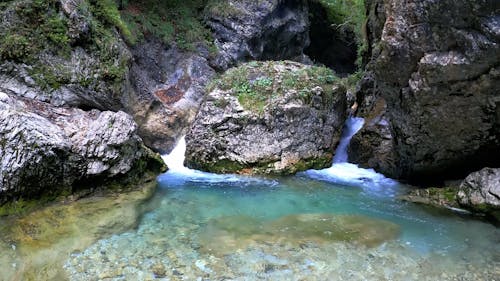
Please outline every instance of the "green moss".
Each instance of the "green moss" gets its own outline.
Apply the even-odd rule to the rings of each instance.
[[[225,159],[219,161],[215,163],[209,164],[206,165],[203,170],[209,171],[211,172],[223,174],[226,173],[237,173],[241,171],[246,168],[248,167],[238,162],[237,162]]]
[[[47,19],[42,28],[43,31],[49,41],[55,45],[53,46],[60,47],[59,52],[65,54],[69,53],[70,48],[69,44],[70,40],[68,36],[68,28],[66,19],[62,17],[58,16],[54,16]]]
[[[14,12],[16,16],[10,24],[5,26],[6,30],[0,36],[0,51],[2,58],[28,62],[33,59],[32,55],[38,53],[42,50],[48,50],[57,53],[66,52],[70,49],[68,33],[68,20],[59,10],[58,1],[54,0],[33,0],[29,1],[14,1],[10,2],[7,8]]]
[[[134,43],[135,39],[126,23],[122,18],[115,0],[89,0],[91,6],[91,10],[94,15],[99,21],[105,25],[110,25],[116,27],[124,37],[129,43]]]
[[[195,50],[195,44],[199,42],[203,42],[208,46],[213,46],[213,41],[210,31],[204,26],[202,12],[207,0],[195,0],[191,1],[177,0],[144,0],[142,1],[128,1],[121,13],[122,17],[130,31],[130,35],[134,42],[143,40],[146,36],[151,35],[160,39],[166,44],[170,44],[174,43],[182,49],[191,51]]]
[[[58,74],[69,74],[65,72],[58,71],[46,65],[36,64],[35,66],[28,70],[29,74],[35,81],[38,86],[42,89],[48,91],[59,89],[63,84],[69,83],[70,77],[63,75]]]
[[[19,198],[15,200],[6,203],[0,206],[0,217],[7,216],[21,216],[31,212],[49,204],[50,203],[60,198],[66,197],[70,194],[68,188],[62,188],[53,190],[49,193],[42,194],[39,198]]]
[[[332,157],[333,156],[329,155],[327,156],[309,159],[301,160],[300,162],[295,165],[295,168],[296,172],[303,171],[310,169],[322,169],[330,166],[332,162]]]
[[[29,200],[28,201],[21,199],[15,201],[7,203],[1,206],[0,207],[0,217],[4,216],[15,215],[21,215],[35,209],[35,207],[40,205],[39,201]]]
[[[455,205],[456,203],[456,196],[458,192],[458,189],[454,187],[442,187],[444,188],[437,187],[427,188],[427,192],[430,198],[433,198],[438,201],[442,201],[444,200],[447,204],[451,205]]]
[[[195,167],[206,171],[223,174],[228,173],[255,174],[289,175],[292,174],[310,169],[321,169],[330,166],[332,158],[331,155],[326,155],[328,156],[300,160],[296,163],[291,165],[286,169],[280,170],[275,170],[274,165],[275,161],[265,162],[250,164],[244,164],[226,159],[213,163],[205,163]]]
[[[29,40],[25,36],[18,34],[7,34],[1,38],[0,47],[0,57],[5,60],[13,60],[17,61],[21,60],[29,55],[32,51]]]
[[[320,2],[327,12],[329,20],[335,28],[336,27],[340,32],[347,28],[355,33],[358,46],[358,57],[356,64],[361,68],[363,64],[363,54],[368,50],[366,31],[365,27],[367,19],[366,15],[365,0],[311,0]]]
[[[226,91],[230,91],[237,97],[240,104],[246,109],[259,114],[263,113],[268,105],[272,104],[286,93],[292,91],[296,91],[297,95],[305,104],[309,104],[315,94],[314,89],[319,86],[323,91],[323,101],[326,106],[330,105],[333,98],[333,84],[340,80],[335,76],[331,69],[324,67],[310,66],[306,66],[287,61],[276,62],[272,61],[266,62],[250,62],[231,69],[215,80],[209,85],[208,90],[210,91],[216,88]]]

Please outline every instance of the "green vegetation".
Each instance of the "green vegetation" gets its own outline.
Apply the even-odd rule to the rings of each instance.
[[[351,30],[355,33],[358,46],[358,58],[357,62],[358,67],[362,67],[362,55],[367,49],[367,43],[365,26],[367,18],[366,17],[365,0],[313,0],[321,3],[327,10],[329,21],[341,32],[347,29]]]
[[[207,0],[194,0],[190,1],[180,0],[141,0],[139,1],[126,1],[124,9],[121,12],[122,17],[125,21],[130,34],[124,34],[132,42],[136,42],[142,40],[148,35],[152,35],[160,39],[167,44],[174,42],[182,49],[189,50],[194,50],[196,42],[205,42],[207,46],[212,47],[212,39],[209,32],[203,24],[202,15]]]
[[[29,55],[31,53],[31,49],[29,40],[25,36],[17,34],[7,34],[1,38],[0,49],[0,58],[8,60],[18,60]]]
[[[310,103],[313,95],[315,94],[313,89],[318,86],[322,88],[323,98],[328,106],[333,94],[332,85],[339,80],[330,69],[325,67],[307,66],[287,61],[279,62],[269,61],[267,62],[250,62],[229,70],[218,79],[214,81],[209,85],[208,90],[210,91],[217,87],[223,90],[231,90],[243,107],[257,113],[262,113],[267,105],[288,92],[294,91],[301,100],[305,103]]]
[[[126,39],[130,43],[134,43],[133,36],[126,23],[122,19],[115,0],[90,0],[91,8],[93,14],[99,21],[105,25],[110,25],[116,27]]]
[[[227,0],[208,0],[208,2],[206,5],[205,10],[208,14],[224,18],[227,17],[234,17],[241,16],[244,12],[240,10],[234,5],[229,5]],[[253,0],[256,1],[263,1],[261,0]]]
[[[67,19],[58,12],[57,1],[53,0],[34,0],[32,1],[27,1],[7,3],[1,6],[3,10],[10,7],[15,12],[19,19],[18,21],[5,27],[0,33],[0,58],[5,60],[26,61],[32,59],[31,56],[45,49],[60,54],[67,54],[70,48],[69,43]]]
[[[25,63],[30,66],[27,70],[39,87],[47,91],[51,91],[69,83],[79,84],[88,87],[98,83],[90,81],[88,76],[75,76],[63,61],[70,58],[73,45],[78,45],[84,48],[90,53],[97,54],[98,61],[92,73],[94,81],[102,80],[111,82],[112,85],[119,85],[126,73],[128,64],[128,57],[122,53],[116,36],[115,27],[127,37],[130,33],[121,18],[114,0],[94,0],[82,1],[77,8],[82,21],[88,24],[90,28],[89,33],[79,34],[75,30],[72,38],[69,31],[70,20],[62,10],[58,0],[27,0],[25,1],[10,1],[6,3],[2,3],[0,12],[4,15],[9,15],[9,22],[0,26],[0,59]],[[51,54],[62,59],[45,61],[44,54]],[[98,74],[98,79],[94,76]]]

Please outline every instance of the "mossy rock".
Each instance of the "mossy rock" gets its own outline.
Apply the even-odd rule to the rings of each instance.
[[[211,163],[205,163],[202,165],[192,166],[195,168],[214,173],[221,174],[233,173],[236,174],[253,175],[257,174],[266,175],[288,175],[303,171],[310,169],[322,169],[331,166],[333,156],[327,154],[326,156],[309,159],[302,159],[297,161],[293,164],[288,166],[284,169],[276,169],[274,165],[277,162],[261,163],[254,164],[250,163],[244,164],[226,159]]]
[[[315,66],[306,66],[290,61],[271,61],[261,62],[253,61],[228,70],[220,78],[215,80],[209,85],[207,90],[211,91],[217,88],[225,91],[229,91],[238,98],[239,103],[246,109],[256,113],[263,113],[266,107],[280,99],[287,93],[294,91],[296,96],[301,99],[306,103],[311,102],[312,97],[315,93],[313,88],[320,87],[323,91],[323,99],[332,100],[333,91],[332,86],[339,83],[340,79],[336,77],[331,69],[325,67]],[[220,102],[223,107],[225,102]]]
[[[442,187],[444,188],[436,187],[430,187],[432,188],[421,189],[417,189],[411,190],[408,194],[401,197],[402,200],[421,204],[430,205],[441,208],[458,208],[459,206],[457,200],[458,187]]]

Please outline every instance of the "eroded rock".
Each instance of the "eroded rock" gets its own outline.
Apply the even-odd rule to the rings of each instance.
[[[331,164],[332,152],[340,137],[341,130],[346,117],[346,99],[345,90],[338,84],[332,72],[326,68],[312,67],[289,61],[283,62],[252,62],[230,70],[217,81],[204,102],[186,138],[187,144],[186,161],[188,166],[202,170],[223,173],[270,173],[287,174],[311,168],[324,168]]]
[[[358,143],[364,142],[360,138],[370,135],[370,143],[389,143],[390,152],[365,145],[361,147],[364,151],[352,156],[354,161],[394,177],[407,179],[416,183],[426,183],[452,178],[459,178],[474,170],[488,165],[499,166],[500,128],[498,114],[500,101],[498,60],[500,61],[499,23],[498,19],[499,9],[496,1],[460,1],[368,1],[369,19],[368,30],[372,60],[368,66],[368,76],[374,76],[372,86],[362,90],[359,102],[363,116],[376,115],[383,117],[388,126],[369,126],[359,133]],[[382,99],[388,106],[381,111],[374,101]]]
[[[208,83],[215,75],[215,71],[210,67],[206,58],[196,54],[184,52],[175,47],[167,47],[158,41],[151,40],[139,45],[133,51],[135,59],[131,69],[131,89],[123,100],[125,107],[134,117],[139,126],[139,133],[144,140],[145,144],[160,152],[168,152],[172,149],[179,138],[184,135],[193,121],[205,94],[205,88]]]
[[[149,169],[159,172],[164,167],[157,155],[144,146],[137,134],[137,128],[132,118],[123,112],[101,112],[95,109],[88,112],[72,108],[57,108],[45,103],[29,99],[17,99],[2,93],[0,101],[0,157],[1,161],[0,184],[0,203],[19,197],[35,197],[42,194],[57,194],[64,190],[71,191],[82,184],[86,188],[96,187],[114,179],[125,181],[142,175]]]
[[[219,50],[219,54],[214,63],[218,69],[226,69],[234,65],[238,62],[253,60],[279,60],[296,58],[300,60],[304,57],[303,51],[309,44],[309,33],[308,7],[306,1],[296,0],[247,1],[233,0],[222,0],[208,6],[206,10],[206,20],[208,25],[212,30]]]

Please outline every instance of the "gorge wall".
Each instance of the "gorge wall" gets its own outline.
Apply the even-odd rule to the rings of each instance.
[[[372,167],[385,174],[395,178],[402,178],[414,183],[434,183],[444,179],[463,178],[469,173],[485,166],[499,166],[500,100],[500,3],[495,1],[386,1],[367,0],[368,21],[367,26],[370,60],[359,88],[360,115],[367,118],[367,125],[354,139],[350,150],[351,160],[366,167]]]
[[[0,25],[0,91],[4,100],[0,111],[11,117],[13,110],[50,125],[59,141],[40,139],[48,154],[62,160],[52,161],[57,167],[34,172],[29,179],[44,178],[49,170],[56,174],[77,174],[69,185],[87,179],[84,169],[98,156],[82,152],[93,143],[106,142],[103,134],[90,134],[92,141],[72,143],[75,132],[65,129],[80,126],[97,129],[102,122],[97,116],[120,120],[128,138],[122,152],[115,160],[119,163],[126,158],[132,168],[145,155],[156,161],[148,147],[160,153],[169,152],[180,137],[190,130],[200,108],[203,120],[212,108],[214,97],[204,102],[211,82],[228,69],[244,62],[259,60],[293,60],[302,64],[299,68],[315,63],[331,67],[336,78],[358,72],[342,81],[337,80],[322,91],[344,97],[334,104],[301,103],[299,115],[310,123],[325,122],[312,129],[315,135],[326,124],[333,124],[336,130],[327,133],[328,139],[321,142],[306,141],[321,158],[331,158],[326,151],[333,151],[339,134],[339,123],[357,99],[358,114],[366,119],[365,127],[354,138],[350,147],[350,161],[412,183],[431,183],[453,178],[464,178],[468,173],[486,166],[500,167],[500,111],[499,106],[500,17],[499,2],[492,0],[426,1],[366,0],[366,25],[363,13],[348,14],[361,11],[359,6],[335,7],[322,0],[212,1],[126,1],[117,6],[115,1],[75,0],[24,1],[17,0],[0,2],[2,21]],[[16,151],[3,148],[18,146],[11,135],[13,122],[5,119],[0,136],[3,185],[0,190],[15,190],[21,195],[26,185],[8,178],[14,174],[10,160]],[[282,107],[275,111],[292,115],[289,107],[315,91],[322,95],[314,84],[304,88],[289,89],[290,103],[276,102]],[[77,171],[60,169],[61,164],[77,157]],[[272,124],[280,116],[269,114],[265,117],[253,116],[256,121]],[[33,187],[40,191],[50,185],[68,185],[59,175],[43,187]],[[102,169],[103,177],[115,177],[116,173]],[[355,98],[351,89],[360,75]],[[323,116],[325,108],[333,111],[330,118]],[[323,74],[306,79],[326,79]],[[247,77],[251,87],[257,77]],[[367,65],[363,72],[358,71],[360,65]],[[230,131],[238,139],[238,131]],[[358,4],[362,1],[346,1]]]

